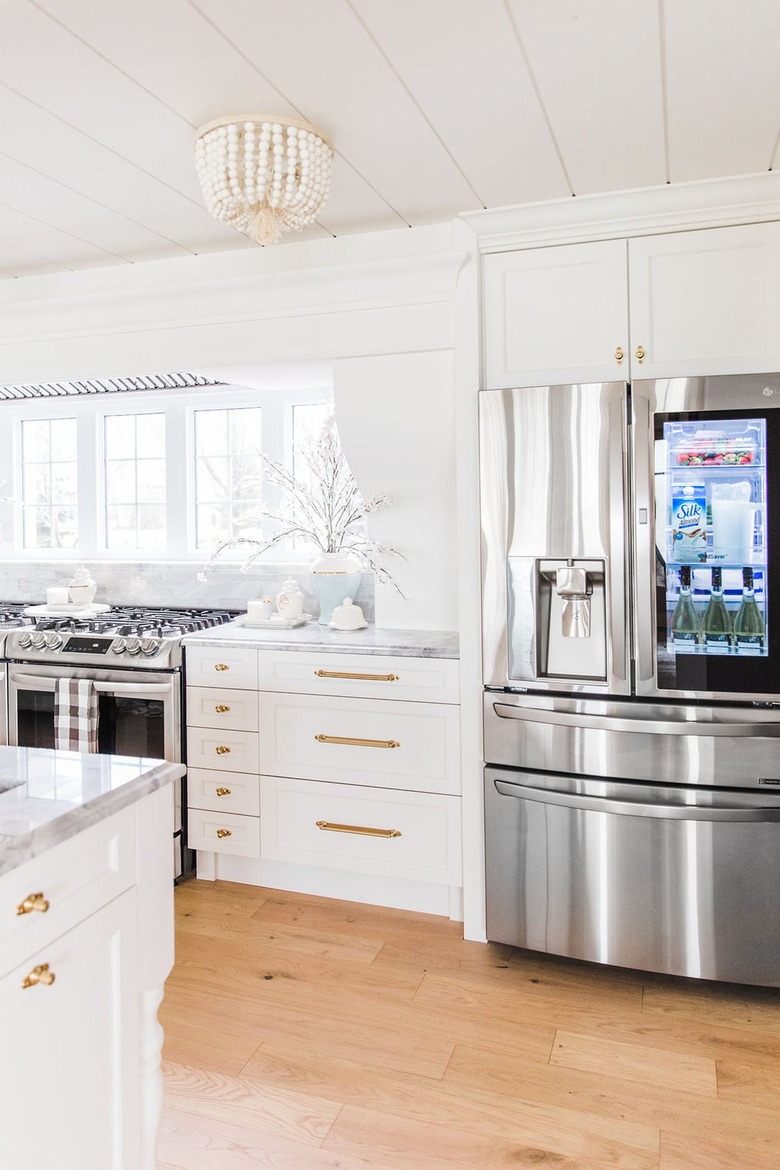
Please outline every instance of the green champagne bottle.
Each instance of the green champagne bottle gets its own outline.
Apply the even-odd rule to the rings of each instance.
[[[671,631],[673,648],[678,652],[695,652],[700,642],[701,627],[698,614],[691,593],[691,570],[689,566],[683,564],[680,568],[680,593],[671,620]]]
[[[755,598],[754,590],[753,569],[747,566],[742,569],[743,585],[743,594],[741,604],[734,621],[734,635],[737,652],[741,654],[763,654],[765,639],[765,623]]]
[[[732,625],[731,619],[723,598],[721,568],[712,568],[712,584],[710,598],[704,614],[702,623],[703,639],[707,653],[728,653],[731,646]]]

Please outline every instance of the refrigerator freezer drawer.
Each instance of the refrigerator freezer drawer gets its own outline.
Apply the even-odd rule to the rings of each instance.
[[[487,934],[491,941],[607,964],[721,981],[780,986],[780,799],[774,808],[751,808],[749,794],[714,793],[708,806],[706,793],[689,793],[697,803],[686,816],[684,801],[667,805],[660,790],[637,784],[616,785],[488,768],[486,772]]]

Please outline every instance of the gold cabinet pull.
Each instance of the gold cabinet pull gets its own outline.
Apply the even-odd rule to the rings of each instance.
[[[230,665],[222,663],[215,664],[214,669],[219,672],[226,671],[230,669]]]
[[[316,677],[325,678],[390,682],[399,680],[399,676],[393,673],[381,674],[350,672],[334,671],[323,669],[318,669],[314,671]]]
[[[49,964],[47,963],[34,967],[25,978],[21,984],[22,990],[40,984],[49,986],[54,983],[56,977],[54,973],[49,970]]]
[[[624,351],[621,346],[617,346],[615,350],[614,356],[617,364],[619,365],[623,363],[624,357]]]
[[[44,913],[48,911],[49,907],[49,902],[45,898],[42,892],[38,892],[29,895],[16,907],[16,915],[22,915],[36,911]]]
[[[222,745],[218,745],[215,749],[216,754],[221,755],[230,754],[231,750],[229,746]]]
[[[226,713],[231,710],[230,706],[225,704],[216,704],[215,707],[215,712],[219,714]]]
[[[380,740],[348,737],[332,736],[321,734],[316,734],[315,740],[321,743],[391,749],[400,747],[400,742],[393,740]]]
[[[231,836],[232,832],[228,829],[224,828],[221,828],[216,831],[217,838],[222,839]]]
[[[384,829],[371,827],[342,824],[319,820],[315,824],[320,830],[362,835],[384,838],[400,838],[402,835],[401,831],[394,829]]]
[[[226,787],[221,786],[216,788],[216,796],[221,797],[226,796],[231,794],[231,790]]]
[[[639,364],[642,364],[646,355],[645,356],[645,351],[642,345],[638,345],[636,349],[635,354],[637,360]]]

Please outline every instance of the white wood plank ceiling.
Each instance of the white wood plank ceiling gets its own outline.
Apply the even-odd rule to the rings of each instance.
[[[780,3],[773,0],[393,0],[0,0],[0,275],[6,278],[257,246],[206,213],[194,168],[194,131],[211,118],[234,113],[279,113],[304,117],[331,136],[335,150],[333,191],[316,225],[286,240],[390,229],[449,220],[462,211],[629,188],[765,171],[776,165],[780,122]]]

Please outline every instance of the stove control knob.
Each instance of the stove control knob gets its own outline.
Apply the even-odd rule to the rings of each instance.
[[[137,655],[141,650],[141,641],[138,637],[132,636],[127,639],[126,648],[127,653],[131,655]]]
[[[53,650],[59,650],[63,645],[63,639],[59,633],[55,632],[46,633],[45,640],[46,647]]]
[[[126,639],[122,637],[118,637],[111,643],[111,651],[116,654],[121,654],[126,651],[127,644]]]
[[[144,655],[151,657],[160,651],[161,642],[154,638],[143,638],[141,641],[141,649]]]
[[[46,649],[46,635],[41,632],[36,632],[31,637],[31,641],[33,648],[40,649]]]
[[[18,636],[17,643],[18,647],[22,649],[28,649],[32,644],[32,636],[28,631]]]

